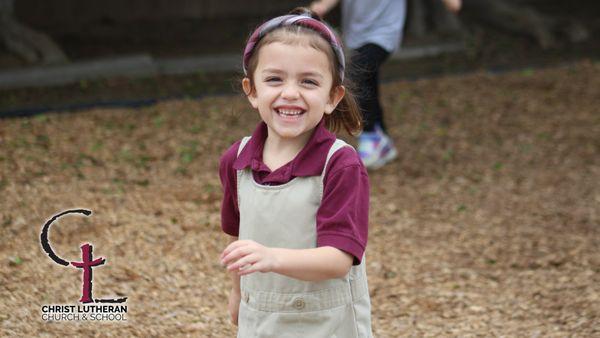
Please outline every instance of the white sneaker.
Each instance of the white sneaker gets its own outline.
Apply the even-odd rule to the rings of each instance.
[[[391,139],[383,132],[379,126],[376,126],[374,132],[364,132],[359,135],[358,140],[358,153],[365,167],[372,169],[377,169],[396,158],[397,156],[397,152]]]

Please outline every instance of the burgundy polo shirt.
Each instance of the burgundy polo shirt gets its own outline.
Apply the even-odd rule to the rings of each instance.
[[[317,232],[317,246],[333,246],[354,256],[354,265],[360,264],[367,242],[368,228],[369,184],[367,172],[355,150],[349,147],[343,147],[334,153],[329,162],[324,181],[324,190],[321,204],[317,212],[316,220]],[[262,161],[262,153],[268,130],[264,122],[260,122],[238,158],[237,154],[241,140],[235,143],[221,156],[219,172],[224,194],[222,203],[221,218],[223,231],[232,236],[238,236],[239,226],[239,212],[237,202],[237,176],[236,171],[250,167],[255,181],[262,185],[280,185],[288,182],[297,177],[318,176],[322,173],[328,151],[336,139],[335,135],[326,129],[322,119],[305,146],[292,161],[274,171],[270,170]]]

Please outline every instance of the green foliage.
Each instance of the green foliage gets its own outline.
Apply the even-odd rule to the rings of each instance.
[[[44,149],[48,150],[50,146],[50,140],[48,136],[44,134],[40,134],[35,136],[35,144],[43,148]]]
[[[49,121],[49,116],[44,114],[39,114],[41,115],[36,115],[34,118],[35,121],[38,122],[43,123]]]
[[[104,147],[104,145],[103,141],[99,140],[98,140],[92,145],[91,150],[91,151],[96,152],[100,150]]]
[[[158,115],[153,119],[153,123],[156,128],[160,128],[164,123],[165,121],[165,117],[162,115]]]
[[[22,265],[23,261],[20,257],[16,256],[12,256],[14,257],[9,257],[9,265],[14,266]]]
[[[454,151],[451,149],[447,149],[443,156],[443,160],[446,161],[450,161],[452,160],[454,155]]]
[[[531,76],[535,75],[535,70],[531,68],[525,68],[519,73],[523,76],[527,77],[531,77]]]
[[[193,141],[187,142],[187,143],[183,145],[183,147],[179,149],[180,161],[182,165],[186,166],[190,164],[196,157],[198,153],[197,149],[198,145],[198,141]]]

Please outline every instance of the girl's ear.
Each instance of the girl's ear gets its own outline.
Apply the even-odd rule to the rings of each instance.
[[[336,87],[331,91],[330,98],[325,107],[325,114],[331,114],[335,109],[344,96],[345,94],[345,87],[341,85],[340,85]]]
[[[257,99],[256,97],[256,93],[252,86],[250,79],[246,77],[245,76],[242,80],[242,88],[253,108],[257,109],[258,107]]]

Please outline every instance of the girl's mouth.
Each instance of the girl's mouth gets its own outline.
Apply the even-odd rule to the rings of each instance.
[[[282,109],[284,108],[277,109],[276,107],[275,112],[276,110],[277,114],[283,117],[289,118],[293,118],[298,117],[305,113],[306,112],[305,110],[297,109]]]

